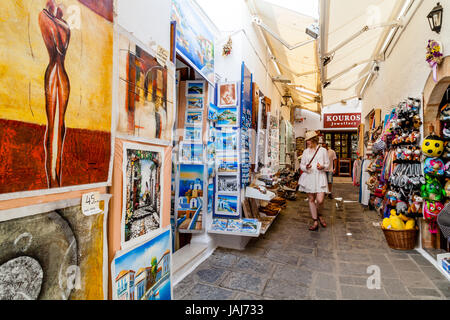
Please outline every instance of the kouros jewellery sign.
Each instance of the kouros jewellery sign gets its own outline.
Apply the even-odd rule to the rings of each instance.
[[[361,113],[345,113],[343,114],[324,114],[324,127],[325,129],[336,128],[355,128],[359,126],[361,122]]]

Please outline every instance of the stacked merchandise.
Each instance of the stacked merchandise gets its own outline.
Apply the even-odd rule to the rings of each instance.
[[[447,249],[450,244],[450,217],[448,205],[450,197],[450,129],[448,128],[450,123],[450,105],[446,103],[441,110],[440,120],[443,128],[442,133],[445,141],[445,147],[443,157],[446,161],[445,170],[445,179],[446,181],[444,189],[445,189],[445,195],[447,199],[445,208],[438,217],[438,224],[444,237],[447,239]],[[445,260],[442,260],[444,271],[445,269],[449,274],[450,272],[449,266],[450,264],[449,258],[446,263]],[[449,91],[447,89],[447,102],[448,100],[448,95]]]
[[[384,203],[384,213],[383,228],[386,230],[415,230],[416,223],[415,219],[422,216],[422,210],[423,200],[420,195],[421,185],[425,182],[421,170],[421,153],[419,145],[422,123],[420,117],[420,111],[421,105],[420,100],[409,98],[403,102],[393,111],[386,136],[386,140],[390,150],[386,156],[381,180],[388,182],[388,188]]]
[[[297,198],[296,192],[298,184],[299,175],[287,169],[283,169],[278,172],[278,176],[280,177],[278,192],[278,195],[282,198],[293,201],[295,201]]]

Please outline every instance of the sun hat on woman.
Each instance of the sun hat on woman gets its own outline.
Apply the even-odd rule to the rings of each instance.
[[[309,131],[306,133],[305,140],[306,141],[310,140],[318,136],[317,132],[315,131]]]

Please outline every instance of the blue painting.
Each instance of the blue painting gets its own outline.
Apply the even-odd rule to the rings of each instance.
[[[241,115],[240,119],[241,135],[241,140],[240,149],[246,156],[241,158],[241,187],[244,188],[249,185],[250,182],[248,174],[245,174],[244,169],[249,168],[250,164],[249,153],[250,155],[250,142],[249,131],[247,131],[251,128],[252,118],[252,104],[253,100],[252,93],[252,75],[251,73],[244,63],[242,63],[241,76],[241,110],[240,108]]]
[[[218,120],[218,107],[214,104],[210,103],[209,105],[208,112],[208,120],[213,121],[215,121],[214,122]]]
[[[217,198],[217,204],[216,213],[217,215],[228,216],[235,216],[239,215],[238,208],[238,196],[232,195],[218,195]]]
[[[177,210],[178,228],[185,232],[198,230],[202,230],[203,226],[202,222],[203,202],[204,169],[204,165],[195,165],[181,164],[179,171],[179,182]]]
[[[200,141],[202,137],[202,127],[185,127],[184,134],[184,140],[195,141]]]
[[[122,254],[115,258],[112,263],[113,267],[113,294],[115,300],[171,300],[172,296],[171,283],[171,249],[172,245],[171,238],[171,231],[169,228],[154,238]]]
[[[186,112],[186,125],[195,126],[202,126],[203,120],[203,112],[200,110],[192,110],[188,109]]]
[[[216,152],[224,152],[228,153],[233,152],[237,152],[238,144],[238,133],[236,130],[226,131],[221,130],[217,130],[216,133]]]
[[[214,196],[214,184],[210,184],[209,186],[208,184],[208,214],[212,214],[213,210]]]
[[[196,10],[192,2],[188,0],[172,0],[172,10],[171,17],[172,21],[176,21],[176,49],[179,54],[193,65],[202,76],[212,84],[214,83],[214,36],[210,31],[210,27],[207,26],[202,16]]]
[[[238,119],[238,107],[229,107],[225,108],[218,108],[217,113],[217,126],[222,127],[235,127],[239,126],[237,119]]]

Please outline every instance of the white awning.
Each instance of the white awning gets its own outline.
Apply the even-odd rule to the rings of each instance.
[[[317,42],[305,33],[307,27],[318,21],[314,18],[263,0],[252,0],[256,10],[256,14],[267,27],[271,31],[261,28],[280,71],[283,76],[291,80],[291,84],[281,84],[282,90],[288,89],[294,101],[294,105],[300,105],[305,109],[316,112],[320,112],[320,105],[316,102],[315,97],[320,97],[320,77],[318,65],[318,53]],[[303,42],[310,42],[306,44],[291,50],[288,46],[292,47]]]
[[[384,58],[383,54],[389,41],[393,36],[394,32],[399,28],[399,19],[411,5],[412,0],[321,0],[321,52],[322,58],[329,58],[329,63],[322,70],[322,81],[325,86],[323,90],[323,106],[330,105],[343,100],[361,96],[361,91],[363,87],[374,74],[372,72],[377,64],[373,61],[382,61]]]

